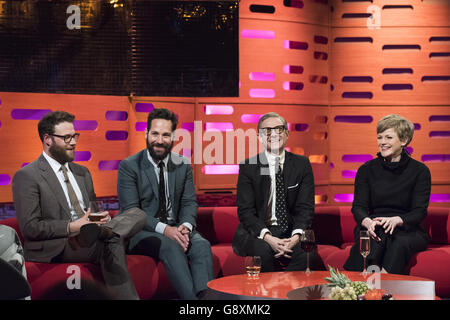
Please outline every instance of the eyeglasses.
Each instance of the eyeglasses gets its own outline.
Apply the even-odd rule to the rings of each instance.
[[[76,133],[72,135],[69,135],[71,134],[65,135],[48,134],[51,136],[59,137],[59,138],[63,139],[66,144],[69,144],[73,138],[74,139],[76,143],[79,139],[80,133]]]
[[[272,132],[273,131],[278,134],[280,135],[284,133],[286,129],[286,127],[284,126],[276,126],[278,127],[269,128],[271,127],[261,128],[260,127],[259,132],[264,135],[266,136],[270,136]]]

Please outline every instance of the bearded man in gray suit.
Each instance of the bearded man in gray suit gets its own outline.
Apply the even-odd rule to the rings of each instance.
[[[119,166],[118,181],[117,187],[120,205],[119,213],[134,208],[138,208],[144,211],[148,217],[145,227],[130,240],[130,253],[135,254],[143,254],[162,261],[169,279],[181,299],[188,299],[192,300],[203,297],[206,292],[207,284],[213,277],[213,267],[210,243],[195,230],[196,224],[197,206],[192,170],[188,159],[171,152],[174,134],[177,124],[177,116],[168,109],[154,109],[149,115],[147,121],[147,130],[145,134],[147,148],[122,161]]]
[[[15,174],[12,184],[14,202],[19,226],[24,239],[24,251],[26,260],[40,262],[92,262],[100,265],[105,283],[111,298],[122,299],[139,299],[128,271],[125,253],[125,240],[142,229],[145,223],[145,215],[137,210],[131,210],[111,220],[107,211],[100,212],[101,220],[97,222],[89,221],[91,210],[90,202],[95,203],[96,197],[90,172],[86,167],[73,163],[76,145],[80,134],[75,132],[73,123],[75,116],[63,111],[55,111],[45,115],[38,123],[39,136],[43,144],[43,152],[39,158],[21,169]],[[97,208],[91,207],[95,213]]]

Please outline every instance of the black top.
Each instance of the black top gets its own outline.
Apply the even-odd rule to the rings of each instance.
[[[431,185],[431,176],[428,167],[424,164],[411,158],[407,152],[403,150],[400,161],[389,163],[378,153],[376,158],[367,162],[360,167],[356,175],[355,182],[354,199],[352,208],[352,212],[358,225],[360,225],[364,218],[400,216],[404,223],[403,228],[407,231],[421,228],[421,222],[426,218],[430,195]]]

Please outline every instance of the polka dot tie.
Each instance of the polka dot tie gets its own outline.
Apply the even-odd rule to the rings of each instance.
[[[282,232],[286,232],[288,229],[287,207],[286,203],[285,186],[284,179],[279,157],[277,157],[275,166],[276,172],[276,193],[275,212],[277,223],[281,227]]]

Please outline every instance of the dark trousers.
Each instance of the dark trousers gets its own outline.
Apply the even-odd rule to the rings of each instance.
[[[372,265],[376,265],[390,273],[399,274],[404,274],[412,256],[416,253],[427,249],[428,242],[428,238],[426,234],[419,229],[414,231],[406,231],[398,227],[392,235],[385,233],[383,227],[377,227],[376,232],[381,239],[379,242],[371,238],[370,243],[371,249],[370,253],[366,259],[366,267]],[[351,271],[362,271],[364,262],[360,250],[359,231],[355,233],[355,243],[351,249],[349,257],[344,265],[344,269]]]
[[[278,271],[284,269],[287,271],[301,271],[306,270],[307,257],[306,252],[301,249],[301,244],[300,242],[292,248],[293,252],[290,258],[285,257],[275,258],[275,252],[266,241],[256,238],[247,243],[249,244],[245,250],[249,256],[261,256],[261,272],[269,272]],[[289,230],[283,234],[278,226],[271,226],[269,229],[272,235],[281,239],[291,237],[292,230]],[[313,250],[310,254],[309,260],[310,262],[310,268],[312,268],[315,257],[315,253]]]
[[[156,232],[145,231],[149,235],[139,242],[130,252],[132,254],[146,255],[155,259],[161,260],[164,265],[166,273],[172,285],[177,292],[180,298],[184,300],[196,300],[199,293],[207,289],[207,283],[214,278],[213,269],[212,253],[209,241],[205,239],[196,231],[192,232],[190,236],[190,245],[187,252],[184,252],[181,246],[175,241],[167,237]]]
[[[88,248],[72,247],[71,243],[67,242],[62,253],[51,261],[56,262],[75,263],[84,262],[91,262],[100,266],[105,283],[112,299],[134,300],[138,300],[139,298],[129,273],[128,270],[125,251],[125,243],[127,239],[142,229],[146,221],[146,214],[133,208],[119,215],[104,225],[112,229],[115,234],[113,238],[103,241],[98,241]]]

